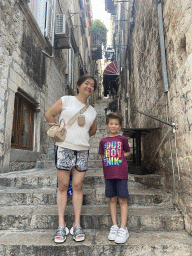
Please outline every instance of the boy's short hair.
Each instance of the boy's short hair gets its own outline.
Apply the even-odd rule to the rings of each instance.
[[[123,119],[121,114],[117,112],[112,113],[114,112],[111,113],[106,116],[106,124],[110,123],[109,122],[109,119],[118,119],[119,120],[119,124],[122,125],[122,123]]]

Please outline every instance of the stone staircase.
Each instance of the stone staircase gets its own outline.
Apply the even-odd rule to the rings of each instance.
[[[83,190],[84,194],[81,220],[81,224],[86,234],[86,241],[79,243],[74,242],[71,236],[69,235],[66,242],[61,245],[55,244],[52,239],[58,224],[56,201],[55,197],[56,187],[56,170],[49,165],[46,165],[46,157],[41,168],[36,168],[31,170],[12,173],[0,174],[0,256],[33,256],[58,256],[62,255],[73,256],[82,256],[86,255],[99,256],[160,256],[192,256],[192,238],[185,232],[183,217],[179,211],[172,206],[172,195],[163,190],[162,179],[159,175],[149,175],[141,176],[129,174],[129,212],[128,225],[130,236],[126,244],[118,245],[113,242],[108,241],[107,237],[111,223],[110,213],[108,205],[108,199],[105,198],[104,191],[104,180],[102,172],[100,156],[98,158],[98,144],[101,138],[106,136],[104,110],[106,101],[102,101],[95,106],[98,113],[98,128],[96,136],[91,138],[91,143],[89,169],[86,175]],[[69,228],[73,225],[73,211],[71,201],[69,197],[66,213],[66,221]],[[120,214],[118,218],[120,222]]]

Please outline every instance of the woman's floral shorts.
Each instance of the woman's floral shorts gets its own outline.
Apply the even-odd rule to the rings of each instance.
[[[64,170],[69,171],[74,167],[75,167],[77,171],[83,172],[87,171],[88,167],[88,160],[89,152],[88,150],[84,150],[78,151],[60,147],[56,146],[55,151],[55,165],[58,170]]]

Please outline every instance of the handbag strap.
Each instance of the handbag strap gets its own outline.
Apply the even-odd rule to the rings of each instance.
[[[67,126],[68,126],[72,125],[75,120],[82,114],[84,113],[89,106],[89,104],[87,104],[78,112],[67,122]],[[59,124],[53,123],[48,123],[49,125],[56,126],[60,126],[61,125],[61,121],[63,120],[64,121],[63,119],[61,119]]]
[[[70,119],[67,123],[68,126],[72,125],[73,123],[80,115],[84,113],[89,106],[89,104],[86,104],[83,108]]]
[[[61,122],[63,121],[64,122],[64,126],[65,126],[65,122],[64,119],[61,119],[59,123],[60,124],[52,123],[48,123],[49,125],[54,126],[61,126]]]

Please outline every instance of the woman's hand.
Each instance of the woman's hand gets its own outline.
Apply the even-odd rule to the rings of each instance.
[[[56,123],[55,118],[60,112],[61,114],[62,108],[62,101],[60,98],[56,103],[51,106],[53,107],[49,107],[51,108],[46,112],[45,117],[48,123]]]

